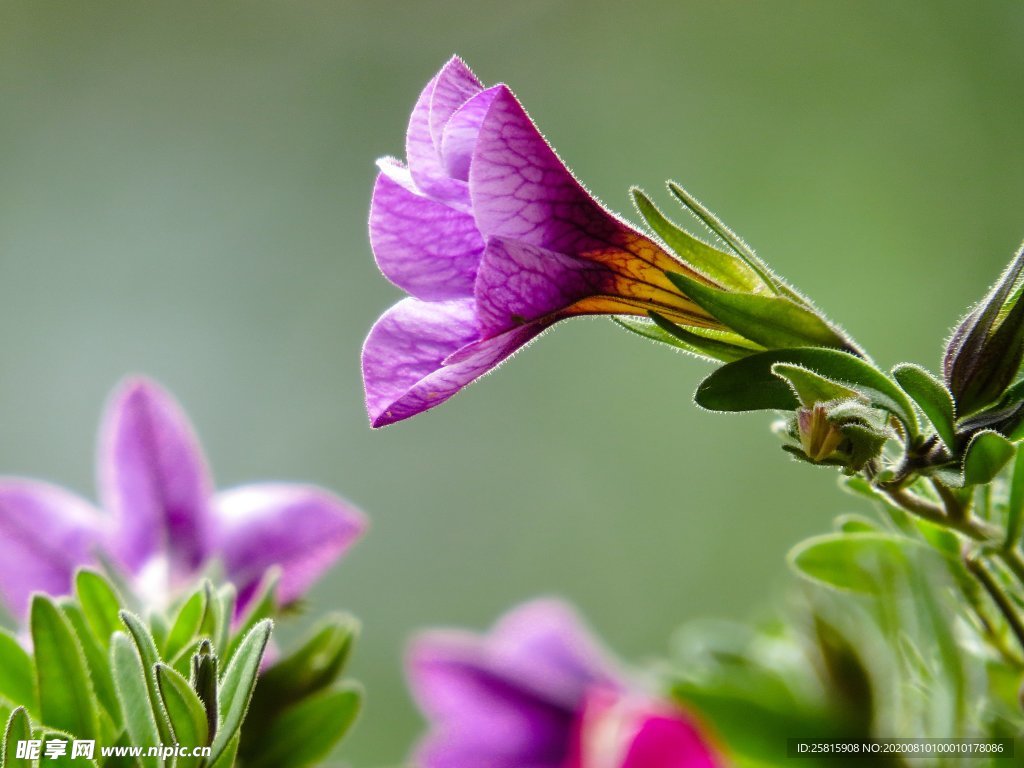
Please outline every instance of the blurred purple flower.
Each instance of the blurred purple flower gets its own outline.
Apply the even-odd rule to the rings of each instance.
[[[362,360],[367,409],[374,428],[390,424],[434,407],[500,363],[555,322],[574,315],[627,314],[646,316],[650,309],[685,325],[719,328],[720,324],[682,293],[666,276],[668,272],[684,273],[704,282],[711,282],[609,211],[588,193],[556,155],[506,85],[486,88],[456,56],[427,84],[413,110],[407,133],[407,166],[391,158],[381,160],[370,212],[370,239],[378,266],[388,279],[411,295],[385,312],[372,329],[364,345]]]
[[[460,631],[433,631],[422,634],[412,642],[407,667],[413,695],[432,727],[418,750],[416,764],[422,768],[694,768],[716,768],[723,764],[694,723],[673,705],[644,696],[632,688],[613,660],[600,648],[570,606],[555,600],[536,600],[512,610],[485,636]]]
[[[189,420],[173,398],[153,382],[142,378],[125,381],[110,399],[101,427],[98,463],[100,498],[106,514],[66,490],[35,480],[0,477],[0,602],[17,618],[24,616],[31,592],[38,591],[57,596],[69,593],[75,569],[104,559],[123,569],[140,596],[152,605],[162,605],[195,581],[210,562],[219,559],[227,577],[239,590],[239,613],[253,596],[267,570],[276,566],[282,570],[276,596],[283,605],[295,601],[360,537],[367,523],[359,510],[321,488],[290,484],[257,484],[214,494],[209,469]]]

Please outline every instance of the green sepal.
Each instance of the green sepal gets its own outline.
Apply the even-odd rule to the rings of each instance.
[[[202,702],[187,680],[171,668],[163,664],[158,664],[155,670],[158,687],[164,707],[169,716],[174,743],[191,748],[201,747],[209,744],[209,732],[206,712]],[[176,758],[175,768],[196,768],[202,764],[203,757],[180,757]]]
[[[963,486],[987,484],[992,481],[1013,457],[1016,451],[1015,445],[1002,435],[996,432],[987,430],[976,433],[972,438],[964,454],[963,467]]]
[[[945,445],[951,452],[956,450],[956,412],[952,395],[941,381],[921,366],[904,362],[892,368],[892,375],[899,385],[916,403],[928,419]]]
[[[38,711],[38,701],[35,682],[36,674],[33,658],[21,647],[16,638],[5,630],[0,629],[0,698],[33,712]]]
[[[788,363],[776,363],[771,366],[771,372],[789,383],[801,404],[808,407],[824,402],[849,399],[859,399],[860,395],[853,390],[836,382],[826,378],[802,366]]]
[[[24,707],[18,707],[11,714],[6,723],[4,733],[2,759],[0,765],[4,768],[33,768],[33,761],[25,758],[17,758],[17,746],[19,741],[28,741],[32,739],[32,731],[30,719]]]
[[[255,743],[247,749],[255,756],[245,761],[252,768],[302,768],[316,763],[326,757],[332,749],[346,735],[361,709],[362,691],[358,686],[350,685],[327,690],[304,699],[291,707],[274,719],[269,727],[257,735]]]
[[[943,557],[939,553],[920,542],[893,534],[864,532],[860,533],[835,533],[811,537],[796,545],[788,554],[788,562],[797,574],[813,582],[838,590],[877,595],[885,592],[887,583],[878,579],[882,568],[896,564],[907,564],[912,557]]]
[[[700,383],[694,397],[696,403],[707,410],[727,412],[762,410],[793,410],[801,404],[788,383],[773,373],[772,368],[776,363],[788,363],[800,366],[856,391],[865,396],[872,405],[887,410],[901,420],[911,433],[916,433],[917,423],[913,409],[902,390],[879,370],[859,357],[836,349],[805,347],[783,350],[772,350],[756,354],[723,366],[712,373]]]
[[[55,602],[47,596],[37,593],[32,600],[30,611],[30,626],[35,660],[40,719],[48,727],[71,733],[82,739],[96,739],[99,735],[98,704],[81,646],[69,622]]]
[[[113,636],[111,644],[111,665],[124,718],[124,724],[132,744],[143,746],[154,746],[165,742],[157,723],[157,718],[150,695],[149,680],[151,673],[146,668],[137,644],[121,631]],[[139,757],[144,768],[157,768],[160,764],[159,757]]]
[[[725,288],[742,292],[755,292],[763,288],[773,289],[771,285],[762,280],[754,269],[737,255],[719,250],[697,238],[668,219],[642,190],[635,187],[630,190],[637,209],[655,233],[677,257]]]
[[[826,321],[809,309],[785,297],[753,294],[733,293],[715,288],[682,273],[668,273],[667,276],[679,290],[723,324],[741,336],[768,349],[775,349],[807,346],[837,348],[848,347],[848,342],[833,329]]]
[[[746,356],[758,350],[730,342],[734,340],[747,344],[746,340],[727,332],[718,332],[719,337],[695,333],[672,323],[655,312],[649,312],[650,321],[628,316],[615,316],[611,319],[624,329],[650,340],[667,345],[704,359],[716,362],[729,362]],[[671,327],[666,329],[665,322]]]
[[[81,607],[85,619],[95,638],[105,653],[109,650],[110,640],[114,633],[122,629],[119,618],[122,602],[120,597],[115,589],[106,578],[97,572],[89,569],[80,569],[75,575],[75,594]]]
[[[218,690],[218,697],[220,712],[220,727],[214,738],[209,763],[215,764],[238,733],[245,718],[256,683],[261,661],[272,630],[273,621],[263,619],[245,637],[225,671]]]

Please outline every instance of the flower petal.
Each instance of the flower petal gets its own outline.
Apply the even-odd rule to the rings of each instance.
[[[479,134],[480,128],[493,100],[500,91],[507,90],[507,86],[499,85],[480,92],[464,103],[451,117],[445,126],[441,142],[441,157],[446,172],[453,178],[468,181],[469,169],[472,155]]]
[[[373,427],[380,427],[402,420],[439,405],[475,379],[491,370],[544,329],[538,326],[525,326],[484,341],[479,341],[479,330],[472,298],[439,302],[425,302],[410,298],[399,302],[386,312],[372,328],[363,347],[362,365],[367,408]]]
[[[519,684],[490,662],[484,639],[467,634],[451,632],[429,632],[415,639],[408,654],[407,670],[414,699],[436,726],[419,750],[417,763],[425,768],[457,768],[461,765],[506,766],[510,768],[528,765],[557,767],[562,764],[568,750],[575,713]]]
[[[439,129],[459,105],[455,100],[470,87],[469,78],[475,79],[458,57],[453,57],[423,89],[412,112],[406,136],[406,152],[411,174],[418,187],[429,195],[444,201],[465,201],[469,198],[466,182],[449,178],[442,165],[440,157],[440,132],[436,143],[431,126],[433,113]],[[432,106],[437,93],[437,106]],[[476,91],[480,88],[478,81]]]
[[[278,565],[282,570],[277,596],[282,605],[294,602],[361,536],[367,525],[364,515],[347,502],[320,488],[293,484],[261,484],[245,486],[218,494],[213,502],[217,527],[215,537],[229,579],[239,590],[238,611],[242,611],[268,569]]]
[[[373,193],[369,224],[371,245],[379,268],[394,284],[416,297],[425,300],[438,300],[472,296],[476,271],[484,245],[471,215],[414,193],[397,181],[387,172],[382,172],[378,177]]]
[[[438,74],[430,100],[429,119],[429,129],[435,152],[440,155],[443,133],[446,125],[456,111],[464,104],[483,89],[483,85],[459,56],[453,56]]]
[[[500,236],[566,254],[590,257],[605,262],[626,276],[637,278],[669,290],[674,288],[664,275],[664,271],[692,271],[605,208],[578,182],[545,140],[515,97],[508,89],[502,89],[495,96],[480,128],[469,173],[470,194],[477,225],[485,238]]]
[[[174,399],[154,382],[138,378],[124,382],[112,397],[104,416],[99,451],[100,493],[103,504],[114,516],[114,552],[131,573],[137,573],[153,558],[166,557],[172,583],[181,582],[201,566],[208,555],[208,502],[211,492],[211,478],[201,448],[188,418]]]
[[[20,619],[26,613],[31,593],[38,591],[58,597],[70,593],[73,574],[78,567],[94,562],[95,551],[101,546],[105,531],[104,520],[94,508],[82,499],[58,487],[35,481],[11,478],[0,480],[0,599],[13,616]]]

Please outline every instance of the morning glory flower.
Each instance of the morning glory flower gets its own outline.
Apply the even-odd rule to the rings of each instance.
[[[524,604],[505,615],[486,636],[459,631],[428,631],[413,640],[408,659],[408,675],[415,700],[430,722],[430,731],[418,748],[415,763],[423,768],[695,768],[714,768],[723,764],[693,720],[672,704],[646,695],[632,685],[614,660],[598,645],[571,607],[560,601],[545,599]]]
[[[683,293],[667,275],[675,272],[712,286],[713,282],[605,208],[578,181],[553,151],[507,85],[485,87],[458,57],[451,59],[425,87],[414,108],[407,131],[407,164],[388,158],[382,160],[371,203],[370,238],[377,264],[387,278],[410,295],[391,308],[374,324],[361,354],[368,412],[374,428],[390,424],[436,406],[493,368],[560,319],[581,315],[608,314],[646,316],[651,310],[683,326],[717,329],[725,327]]]
[[[76,568],[108,562],[122,570],[140,597],[153,607],[163,607],[198,578],[216,560],[239,592],[237,611],[241,613],[258,589],[268,568],[281,568],[276,597],[282,605],[296,601],[361,535],[367,523],[361,512],[332,493],[314,486],[280,483],[253,484],[215,494],[210,471],[190,422],[175,400],[154,382],[140,378],[126,380],[111,397],[101,427],[98,462],[99,492],[103,512],[67,490],[34,479],[0,478],[0,603],[16,618],[24,617],[33,591],[59,596],[69,593]]]

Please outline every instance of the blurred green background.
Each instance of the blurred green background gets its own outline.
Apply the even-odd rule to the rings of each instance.
[[[486,82],[508,81],[578,175],[613,208],[628,211],[628,184],[659,192],[664,178],[678,178],[888,365],[905,358],[935,366],[947,330],[993,278],[1024,234],[1024,4],[1006,2],[683,2],[559,0],[504,2],[18,2],[0,4],[0,472],[50,478],[92,496],[92,442],[107,390],[127,372],[148,372],[176,392],[198,425],[221,486],[276,477],[330,485],[370,513],[373,531],[312,595],[312,611],[345,606],[366,622],[354,672],[369,687],[369,705],[342,757],[369,768],[400,763],[419,727],[400,678],[403,642],[413,628],[433,623],[485,626],[509,605],[542,592],[575,599],[612,647],[634,660],[665,652],[672,628],[689,616],[755,614],[786,581],[783,554],[799,537],[828,528],[832,515],[858,506],[835,491],[835,477],[785,459],[763,416],[723,417],[700,412],[689,401],[704,365],[629,336],[606,321],[565,323],[487,380],[427,415],[375,434],[366,425],[358,366],[359,345],[375,317],[399,296],[372,264],[365,221],[376,156],[402,152],[407,114],[422,85],[453,52],[460,52]]]

